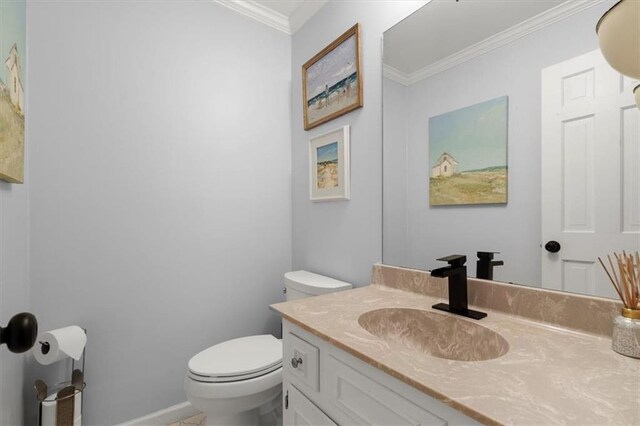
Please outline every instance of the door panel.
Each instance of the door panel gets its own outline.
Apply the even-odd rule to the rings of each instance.
[[[623,196],[622,200],[623,220],[622,232],[630,233],[640,233],[640,145],[638,142],[640,139],[640,115],[634,106],[622,110],[622,156],[623,162],[622,166]]]
[[[598,49],[542,70],[542,183],[542,287],[607,297],[616,297],[615,292],[596,260],[613,252],[640,250],[640,111],[636,108],[631,89],[636,83],[613,70],[607,63]],[[552,239],[561,243],[561,250],[555,254],[544,250],[544,244]]]
[[[593,154],[594,132],[594,116],[590,115],[563,122],[562,139],[563,197],[563,232],[593,232]]]

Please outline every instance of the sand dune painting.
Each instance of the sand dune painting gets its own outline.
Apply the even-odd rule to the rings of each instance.
[[[316,148],[317,152],[317,189],[324,189],[339,187],[338,166],[338,152],[337,154],[338,145],[337,141],[320,147]]]
[[[429,151],[430,159],[429,200],[431,206],[448,205],[495,204],[507,204],[507,176],[508,100],[505,96],[430,118],[429,123]]]
[[[313,138],[310,142],[310,197],[311,201],[340,200],[349,199],[349,125]]]
[[[0,179],[14,183],[22,183],[24,179],[24,146],[25,136],[24,125],[25,121],[24,112],[25,107],[24,102],[25,66],[24,61],[26,57],[26,1],[13,1],[9,2],[1,1],[0,6],[0,53],[4,61],[3,72],[0,72]]]
[[[307,130],[362,106],[362,78],[360,70],[360,52],[359,25],[357,24],[303,65],[304,126]]]

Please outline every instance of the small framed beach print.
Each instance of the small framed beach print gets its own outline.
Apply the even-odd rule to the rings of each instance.
[[[349,124],[343,127],[311,139],[309,156],[310,162],[310,174],[309,178],[310,186],[310,201],[319,201],[349,200],[350,196],[349,143]]]
[[[304,129],[308,130],[353,110],[363,106],[362,76],[360,62],[360,25],[356,24],[302,66]]]

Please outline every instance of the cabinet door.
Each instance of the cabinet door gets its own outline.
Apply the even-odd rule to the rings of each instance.
[[[370,377],[363,374],[332,355],[326,358],[326,370],[322,373],[326,375],[328,386],[325,390],[329,401],[334,404],[351,417],[355,423],[363,425],[427,426],[448,426],[446,421],[427,410],[427,407],[419,407],[406,398]]]
[[[291,384],[284,382],[284,403],[285,407],[283,411],[283,426],[338,426],[333,421]]]

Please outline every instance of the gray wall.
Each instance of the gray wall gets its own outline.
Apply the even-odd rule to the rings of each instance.
[[[268,310],[268,304],[282,300],[282,274],[291,268],[291,174],[290,37],[211,2],[182,1],[176,2],[32,2],[28,3],[30,56],[30,222],[31,302],[44,330],[78,323],[89,330],[84,424],[105,425],[131,419],[186,400],[182,385],[188,359],[206,347],[229,338],[258,333],[279,333],[279,318]],[[30,360],[28,383],[45,372]]]
[[[4,327],[12,316],[17,313],[29,310],[28,297],[28,185],[17,185],[0,182],[0,326]],[[4,344],[0,349],[0,425],[18,425],[22,424],[23,415],[22,411],[23,401],[22,397],[24,355],[10,353]]]
[[[384,262],[391,265],[405,265],[408,256],[407,249],[408,232],[407,221],[407,184],[410,177],[405,173],[407,165],[407,146],[409,119],[409,88],[388,78],[383,78],[383,179],[383,250],[382,254]]]
[[[539,286],[541,281],[541,197],[540,188],[541,174],[540,161],[541,69],[598,48],[594,30],[596,22],[609,5],[603,4],[592,8],[493,51],[408,87],[385,79],[384,129],[393,129],[406,124],[406,141],[395,130],[393,139],[385,137],[385,213],[384,234],[384,263],[427,269],[441,266],[435,259],[452,253],[467,254],[470,275],[475,275],[475,251],[500,251],[506,265],[495,269],[495,279]],[[429,175],[428,118],[504,95],[509,95],[509,128],[508,159],[509,173],[507,205],[438,207],[429,207],[428,190]],[[404,183],[407,204],[395,200]],[[407,105],[398,105],[403,96],[407,99]],[[406,220],[406,228],[402,228],[400,219]],[[402,156],[406,165],[398,164]]]
[[[292,160],[293,182],[293,263],[294,269],[304,269],[338,278],[357,285],[369,284],[372,264],[381,260],[382,218],[382,163],[381,38],[384,31],[423,5],[423,1],[405,2],[387,2],[336,1],[328,3],[298,31],[292,36]],[[364,94],[364,107],[308,131],[303,130],[301,82],[301,65],[357,22],[361,22]],[[308,139],[346,124],[351,124],[351,201],[316,203],[309,201]]]
[[[29,213],[28,144],[25,153],[25,184],[10,184],[0,180],[0,327],[5,327],[12,316],[20,312],[29,311],[29,281],[28,242]],[[23,424],[23,392],[25,355],[11,353],[3,344],[0,348],[0,425],[15,426]],[[30,121],[28,111],[29,103],[25,102],[26,114],[25,136],[29,137],[28,125]],[[29,87],[28,78],[23,82],[28,95]],[[23,68],[26,57],[22,55],[21,59]]]

